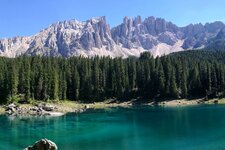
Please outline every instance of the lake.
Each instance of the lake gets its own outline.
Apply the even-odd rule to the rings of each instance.
[[[155,107],[127,108],[117,108],[97,110],[89,110],[86,112],[79,114],[69,114],[59,117],[47,117],[19,118],[8,117],[4,115],[0,116],[0,150],[20,150],[32,144],[36,141],[43,138],[47,138],[55,142],[58,146],[60,150],[143,150],[221,150],[225,149],[225,105],[204,105],[200,106],[176,107],[171,108]]]

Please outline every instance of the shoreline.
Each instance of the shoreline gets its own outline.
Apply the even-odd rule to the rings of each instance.
[[[3,114],[5,114],[6,113],[4,108],[2,107],[4,106],[0,106],[0,115]]]
[[[40,101],[35,101],[34,103],[30,104],[22,104],[12,103],[8,105],[0,105],[0,115],[7,114],[10,116],[61,116],[67,113],[81,113],[87,110],[88,109],[100,109],[118,107],[131,107],[132,105],[129,101],[120,103],[107,101],[101,102],[87,103],[83,103],[71,101],[52,101],[48,102]]]
[[[210,105],[215,104],[225,104],[225,98],[221,99],[212,99],[205,101],[202,99],[195,99],[191,100],[183,99],[179,99],[164,101],[156,103],[152,102],[146,103],[136,103],[135,104],[136,100],[134,100],[123,102],[115,102],[107,101],[101,102],[87,103],[83,103],[71,101],[50,101],[52,102],[35,101],[35,104],[16,104],[17,106],[16,107],[23,111],[26,110],[24,114],[23,112],[17,113],[16,111],[15,115],[20,116],[25,115],[38,115],[40,114],[31,113],[29,114],[29,112],[34,110],[33,109],[38,105],[43,104],[49,107],[53,108],[55,108],[50,111],[45,111],[44,109],[44,113],[43,115],[55,116],[59,116],[63,115],[67,113],[81,113],[88,109],[101,109],[117,107],[122,107],[143,106],[152,106],[173,107],[182,107],[195,105],[208,104]],[[6,112],[7,105],[0,105],[0,114],[6,114],[13,115]]]
[[[225,98],[220,99],[216,98],[207,100],[201,99],[195,99],[189,100],[185,99],[173,100],[158,102],[160,103],[158,104],[159,106],[172,107],[182,107],[194,105],[200,105],[204,104],[208,105],[221,104],[225,104]]]

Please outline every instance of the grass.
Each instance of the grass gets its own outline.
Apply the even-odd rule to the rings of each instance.
[[[0,107],[0,114],[4,114],[5,113],[5,109],[2,107]]]
[[[223,99],[219,99],[218,103],[221,104],[225,104],[225,98],[221,98]]]
[[[72,101],[65,100],[63,101],[52,101],[48,104],[56,105],[57,106],[59,111],[62,112],[73,112],[73,110],[78,109],[84,109],[86,107],[94,109],[102,109],[112,107],[124,106],[122,107],[129,106],[125,103],[109,103],[108,101],[102,102],[87,103],[83,103]]]

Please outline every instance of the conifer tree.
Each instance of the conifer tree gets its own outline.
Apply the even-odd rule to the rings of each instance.
[[[25,99],[28,100],[29,100],[31,95],[30,90],[30,78],[31,74],[30,71],[31,73],[30,64],[27,59],[26,57],[26,61],[25,66],[26,70],[25,73],[26,71],[25,85]]]
[[[174,68],[172,68],[170,82],[170,95],[174,98],[178,98],[178,91],[176,81],[175,73]]]
[[[159,92],[161,96],[164,96],[165,92],[165,77],[163,68],[161,63],[160,62],[158,69],[158,76],[157,74],[158,78],[158,86]]]
[[[79,100],[79,96],[80,82],[80,78],[79,74],[77,70],[77,67],[75,67],[75,71],[74,75],[75,79],[74,84],[75,89],[74,87],[75,92],[74,90],[75,94],[75,100]]]
[[[187,85],[187,71],[185,70],[187,70],[185,66],[182,67],[181,80],[180,82],[181,86],[181,94],[182,98],[187,98],[188,93],[186,92],[188,92]]]
[[[12,62],[8,65],[10,65],[9,68],[8,73],[8,77],[9,77],[7,81],[9,83],[10,97],[13,97],[17,95],[18,87],[18,74],[16,66],[17,65],[13,62]]]
[[[53,98],[54,100],[58,100],[59,98],[59,86],[58,73],[57,74],[56,70],[52,71],[54,72],[53,77],[53,91],[54,89],[53,94]]]

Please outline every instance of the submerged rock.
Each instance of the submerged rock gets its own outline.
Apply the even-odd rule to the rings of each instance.
[[[38,141],[32,146],[30,146],[24,149],[25,150],[58,150],[57,145],[53,142],[47,139],[43,139],[39,141]]]

